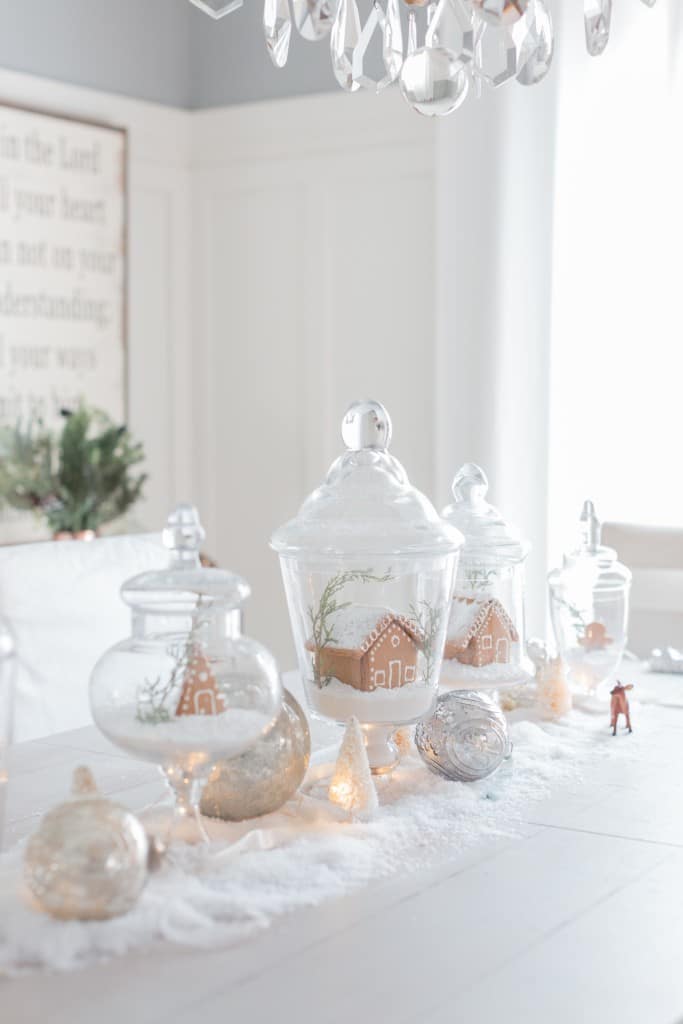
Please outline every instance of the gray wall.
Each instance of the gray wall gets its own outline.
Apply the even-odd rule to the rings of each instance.
[[[305,41],[294,31],[291,39],[289,60],[283,69],[275,69],[267,53],[262,28],[263,0],[244,0],[243,8],[216,21],[184,1],[191,10],[192,83],[190,93],[190,107],[199,108],[333,90],[339,89],[330,64],[329,39],[314,43]]]
[[[0,0],[0,67],[179,107],[198,108],[336,89],[331,69],[327,42],[312,44],[292,38],[292,61],[280,72],[271,65],[264,45],[261,24],[262,0],[245,0],[245,7],[216,22],[184,0]]]

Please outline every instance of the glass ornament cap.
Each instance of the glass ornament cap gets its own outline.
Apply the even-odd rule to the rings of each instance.
[[[189,0],[193,5],[214,19],[219,19],[243,6],[243,0],[231,0],[227,3],[222,0]]]

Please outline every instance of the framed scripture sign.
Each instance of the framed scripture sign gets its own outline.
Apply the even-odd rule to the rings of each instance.
[[[40,417],[49,427],[58,425],[61,409],[73,407],[81,398],[124,423],[126,410],[126,132],[121,129],[0,103],[0,424],[5,425]],[[3,510],[0,514],[0,542],[29,539],[38,533],[30,515]]]

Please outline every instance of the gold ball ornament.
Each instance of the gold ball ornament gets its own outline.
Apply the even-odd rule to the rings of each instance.
[[[231,821],[239,821],[261,816],[275,811],[294,795],[303,780],[309,763],[311,743],[308,722],[300,705],[289,691],[284,690],[283,706],[279,716],[269,731],[250,748],[238,757],[217,763],[204,789],[200,807],[204,815]]]
[[[48,812],[27,844],[24,859],[24,876],[28,887],[41,909],[59,919],[99,920],[117,916],[130,910],[138,898],[147,878],[149,844],[144,828],[138,819],[122,806],[105,798],[98,792],[90,769],[80,766],[74,773],[71,798]]]

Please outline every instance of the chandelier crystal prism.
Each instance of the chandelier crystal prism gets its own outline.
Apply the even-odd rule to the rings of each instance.
[[[328,38],[333,72],[341,87],[351,93],[362,89],[378,93],[396,81],[407,104],[424,116],[447,116],[459,107],[471,91],[477,97],[486,86],[495,88],[513,80],[526,87],[540,83],[551,69],[554,53],[554,28],[546,0],[263,0],[263,27],[267,51],[275,67],[283,68],[288,60],[293,25],[302,39],[313,43]],[[582,0],[586,48],[591,57],[603,54],[610,38],[614,0]],[[242,6],[243,0],[189,0],[215,19]],[[641,0],[645,6],[653,8],[657,0]]]

